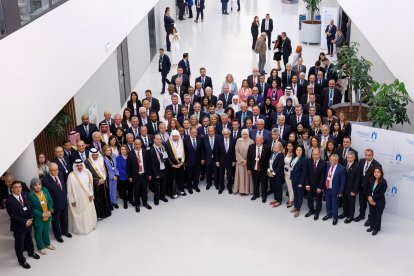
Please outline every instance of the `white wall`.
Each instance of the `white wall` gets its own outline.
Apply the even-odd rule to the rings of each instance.
[[[149,17],[145,16],[134,30],[127,36],[128,47],[129,63],[131,83],[132,89],[137,84],[140,77],[144,73],[150,62],[149,43],[148,18]],[[141,91],[135,91],[140,94],[139,97],[141,98],[144,93]]]
[[[34,143],[32,141],[24,151],[21,155],[11,166],[8,171],[13,174],[16,180],[25,181],[29,189],[31,179],[38,176],[37,163],[37,159],[35,151]]]
[[[54,116],[81,88],[96,71],[108,58],[122,41],[135,27],[148,12],[160,0],[148,0],[144,1],[126,0],[116,2],[109,0],[71,0],[3,39],[0,44],[0,92],[2,96],[0,103],[0,125],[10,125],[5,121],[13,114],[13,124],[9,126],[8,131],[15,134],[11,142],[9,137],[2,136],[0,143],[0,151],[2,155],[0,162],[0,172],[5,171],[13,162],[28,146]],[[27,112],[15,112],[16,108]],[[36,111],[41,105],[41,113]],[[31,118],[28,125],[28,114]],[[107,51],[106,45],[111,45]],[[13,147],[8,146],[13,142]]]
[[[77,123],[81,124],[81,116],[88,113],[89,108],[95,100],[97,101],[98,111],[98,119],[99,121],[103,120],[103,115],[104,111],[109,111],[113,114],[118,113],[121,107],[120,100],[119,84],[116,53],[114,51],[105,62],[80,90],[74,97],[76,112]]]

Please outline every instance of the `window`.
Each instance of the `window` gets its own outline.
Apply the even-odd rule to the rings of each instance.
[[[49,10],[50,6],[49,0],[18,0],[18,4],[20,17],[21,24],[22,26],[28,23],[46,11]]]

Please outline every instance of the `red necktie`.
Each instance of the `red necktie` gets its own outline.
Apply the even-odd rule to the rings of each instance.
[[[260,158],[261,156],[260,151],[260,147],[258,147],[258,152],[257,156],[258,160],[257,161],[257,170],[259,173],[260,169]]]
[[[62,186],[57,177],[55,175],[55,181],[60,189],[61,190],[63,190]]]
[[[142,164],[139,153],[138,151],[137,156],[138,163],[139,169],[139,174],[141,174],[143,170],[142,165]]]
[[[330,188],[330,184],[332,180],[332,176],[333,178],[332,174],[334,166],[332,165],[331,164],[331,168],[330,168],[326,182],[326,188],[328,189]]]

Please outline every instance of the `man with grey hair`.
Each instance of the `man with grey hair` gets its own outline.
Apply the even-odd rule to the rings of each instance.
[[[126,143],[127,141],[126,146],[128,147],[129,151],[132,151],[134,148],[133,142],[134,140],[135,139],[133,134],[131,133],[127,133],[125,137],[126,139]]]
[[[113,121],[111,112],[107,111],[105,111],[104,114],[104,120],[103,120],[99,123],[107,123],[109,127],[110,126],[113,124],[114,120]]]
[[[140,126],[143,126],[147,124],[149,120],[147,115],[147,111],[145,107],[140,107],[139,110],[139,120]]]
[[[242,102],[240,105],[240,111],[236,112],[236,117],[239,121],[241,125],[242,129],[245,125],[245,121],[248,117],[252,118],[253,114],[249,109],[248,111],[248,107],[246,103]]]
[[[300,104],[295,107],[295,114],[290,116],[289,124],[290,126],[292,131],[297,131],[297,126],[300,122],[304,128],[308,128],[309,126],[309,117],[308,115],[303,113],[303,111],[302,104],[301,106]]]
[[[115,115],[114,116],[113,122],[110,126],[110,132],[114,135],[116,134],[116,130],[119,128],[123,129],[124,131],[127,127],[122,123],[122,118],[121,114],[117,114]]]
[[[270,151],[270,147],[263,143],[263,137],[259,135],[255,139],[255,144],[249,145],[247,156],[247,163],[246,165],[247,169],[247,173],[252,176],[253,183],[254,187],[254,195],[250,200],[256,200],[261,195],[263,204],[266,202],[268,189],[267,168],[269,161]]]
[[[221,194],[225,188],[224,181],[225,183],[224,177],[225,173],[227,177],[227,189],[230,195],[232,194],[232,190],[234,179],[234,174],[236,161],[235,152],[235,140],[231,136],[231,132],[229,128],[227,128],[222,130],[222,137],[218,139],[217,144],[217,153],[216,166],[218,170],[219,184],[219,194]]]
[[[266,32],[262,32],[259,38],[257,39],[255,47],[255,52],[259,55],[259,59],[258,66],[260,74],[265,74],[264,68],[266,61],[266,36],[267,36]]]
[[[346,170],[346,178],[344,194],[343,203],[343,213],[338,217],[341,219],[346,218],[345,223],[348,224],[354,220],[355,210],[355,206],[356,196],[359,190],[361,179],[360,177],[361,173],[360,167],[358,165],[358,161],[356,160],[356,156],[354,151],[349,151],[346,158],[347,159]]]
[[[102,141],[102,137],[100,133],[101,132],[94,132],[92,135],[92,142],[87,149],[88,150],[90,151],[93,148],[97,149],[100,153],[102,151],[103,147],[106,144]]]
[[[215,186],[218,191],[219,188],[218,169],[216,166],[217,153],[218,141],[221,137],[215,133],[215,128],[212,126],[208,126],[207,129],[208,133],[202,137],[203,147],[203,152],[202,156],[201,165],[205,165],[206,177],[207,181],[207,185],[206,189],[209,190],[212,185],[214,177]]]
[[[131,120],[131,126],[126,132],[127,134],[130,133],[132,134],[134,139],[137,138],[139,138],[139,121],[138,117],[134,116]]]
[[[232,104],[232,93],[230,93],[229,85],[228,84],[224,84],[222,88],[222,93],[219,95],[218,100],[221,100],[223,103],[223,107],[226,108],[231,104]]]
[[[257,119],[256,124],[256,129],[251,130],[249,134],[250,138],[254,141],[256,137],[261,136],[263,137],[264,143],[265,144],[270,146],[272,143],[272,136],[271,132],[265,129],[264,130],[265,124],[265,120],[261,119]]]
[[[327,215],[323,217],[323,221],[333,218],[333,225],[336,225],[338,221],[338,217],[339,199],[343,195],[345,186],[346,173],[345,169],[343,165],[339,163],[339,156],[333,153],[329,159],[329,163],[326,164],[324,179],[324,186],[326,203]]]
[[[286,124],[286,119],[285,115],[279,115],[277,118],[277,123],[273,125],[272,124],[272,128],[277,128],[279,131],[280,138],[286,141],[288,140],[288,137],[291,131],[291,127],[290,126]]]
[[[220,123],[217,123],[216,126],[216,130],[218,134],[222,135],[223,130],[227,129],[231,130],[232,128],[232,126],[230,122],[229,121],[228,115],[226,113],[222,113],[224,114],[220,115]]]
[[[288,86],[290,86],[292,82],[292,77],[297,74],[292,70],[292,66],[289,62],[287,65],[286,63],[286,69],[283,73],[282,71],[281,79],[282,81],[282,85],[285,89]]]
[[[256,86],[259,82],[259,68],[255,67],[252,70],[252,74],[247,77],[247,80],[250,88],[256,87]]]
[[[326,125],[322,125],[321,130],[322,133],[321,133],[317,135],[317,139],[318,139],[322,148],[325,149],[328,141],[330,140],[334,140],[334,138],[330,133],[329,127]]]
[[[216,96],[214,94],[213,96],[213,91],[211,87],[206,87],[205,90],[205,96],[209,99],[210,103],[214,105],[215,107],[216,105],[218,100]]]

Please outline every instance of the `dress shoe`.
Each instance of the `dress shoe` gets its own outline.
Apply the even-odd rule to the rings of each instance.
[[[211,187],[211,185],[207,185],[206,190],[209,190]]]
[[[331,219],[333,217],[326,215],[328,216],[325,216],[321,219],[324,221]]]
[[[72,235],[69,233],[64,233],[64,235],[68,238],[72,238]]]
[[[140,212],[140,208],[138,207],[136,207],[135,210],[137,213]]]
[[[29,256],[35,259],[40,259],[40,256],[34,252],[32,253],[30,253]]]
[[[194,188],[195,191],[199,193],[200,191],[200,189],[198,188]]]
[[[146,209],[150,210],[153,208],[148,204],[147,203],[143,205]]]
[[[154,201],[154,205],[158,206],[159,205],[159,201]]]
[[[372,230],[372,234],[373,236],[377,235],[378,231],[374,230],[373,232]]]
[[[314,217],[314,219],[315,221],[319,219],[319,214],[315,214]]]
[[[188,194],[193,194],[193,191],[191,190],[187,191],[190,193]]]
[[[333,219],[333,220],[332,224],[335,225],[337,225],[338,221],[338,219]]]
[[[304,217],[309,217],[315,213],[310,211],[304,215],[306,216]]]
[[[367,229],[366,232],[372,232],[373,231],[373,227],[372,229],[371,227]]]
[[[359,216],[355,218],[355,222],[358,222],[365,219],[365,216],[363,216],[359,215]]]
[[[228,193],[230,194],[234,193],[232,191],[232,189],[228,189]]]
[[[198,20],[194,20],[194,22],[198,23]]]
[[[46,247],[47,249],[51,250],[55,250],[56,248],[52,245],[50,245]]]
[[[338,216],[340,217],[337,218],[342,219],[346,217],[344,213]]]
[[[347,218],[344,222],[347,224],[351,223],[353,220],[352,218]]]
[[[266,198],[262,198],[262,203],[266,203],[267,198],[266,200]]]
[[[200,182],[204,180],[205,178],[205,176],[203,174],[200,178]]]
[[[168,202],[168,198],[167,200],[165,197],[160,199],[164,202]]]
[[[43,249],[39,250],[39,253],[43,255],[46,255],[48,253],[44,250],[46,249]]]
[[[60,237],[55,239],[60,243],[63,243],[65,241]]]
[[[259,196],[254,196],[250,199],[252,200],[256,200],[258,197]]]
[[[216,190],[219,190],[220,189],[218,185],[215,185]]]
[[[129,202],[132,206],[136,206],[135,201],[134,203],[131,199]]]
[[[294,209],[290,210],[290,213],[295,213],[297,211],[296,208],[292,208]]]
[[[223,189],[219,189],[218,194],[222,194],[223,193]]]
[[[114,205],[113,203],[113,207],[116,209],[120,208],[119,207],[119,205],[115,203]]]
[[[370,226],[370,223],[368,219],[364,224],[365,228],[366,227]]]
[[[19,263],[19,265],[23,267],[25,269],[29,269],[32,267],[26,262],[22,263]]]
[[[300,215],[300,211],[296,211],[294,214],[294,218],[298,217]]]
[[[293,206],[293,202],[287,202],[287,208],[289,208]]]
[[[166,91],[164,91],[160,92],[161,95],[166,93],[164,92]],[[168,51],[168,50],[167,49],[167,51]]]
[[[124,202],[123,208],[126,209],[128,209],[128,203],[126,202]]]
[[[205,20],[201,19],[201,23],[202,22]]]

